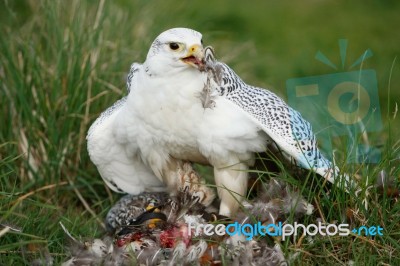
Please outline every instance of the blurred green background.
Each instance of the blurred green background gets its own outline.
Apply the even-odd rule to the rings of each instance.
[[[385,144],[388,159],[386,167],[391,168],[390,161],[397,153],[391,151],[399,136],[399,116],[393,117],[400,94],[400,67],[397,57],[400,53],[400,1],[393,0],[379,1],[367,0],[347,1],[343,0],[263,1],[174,1],[122,0],[116,1],[0,0],[0,109],[2,121],[0,128],[0,213],[2,220],[25,229],[28,235],[10,234],[1,237],[0,250],[13,250],[31,243],[46,243],[59,261],[65,258],[63,244],[64,234],[56,222],[61,221],[76,235],[95,236],[101,228],[98,221],[102,219],[108,208],[118,197],[107,190],[87,155],[85,136],[90,125],[102,111],[125,93],[125,78],[131,62],[144,62],[150,44],[159,33],[173,27],[189,27],[203,33],[204,44],[215,47],[218,59],[227,63],[249,84],[268,88],[286,99],[286,80],[290,78],[312,76],[347,71],[352,63],[369,48],[375,55],[364,62],[363,69],[376,69],[384,130],[377,135]],[[341,69],[338,39],[348,39],[347,59],[344,69]],[[340,68],[335,70],[313,58],[319,50]],[[8,256],[2,263],[21,263],[18,257]],[[48,216],[54,221],[49,225]],[[84,206],[85,200],[91,209]]]
[[[288,78],[324,74],[336,71],[314,59],[316,52],[320,50],[335,63],[340,66],[338,39],[349,39],[348,55],[345,70],[369,47],[375,55],[364,63],[364,68],[372,68],[377,71],[381,97],[384,104],[388,95],[387,90],[392,65],[400,50],[400,31],[398,30],[400,5],[399,1],[360,1],[317,1],[313,0],[297,1],[167,1],[126,1],[107,2],[105,7],[107,14],[103,26],[103,40],[117,48],[122,71],[126,71],[132,61],[143,62],[149,45],[160,32],[176,26],[193,28],[203,33],[205,43],[215,47],[220,60],[228,62],[247,82],[284,92],[285,83]],[[7,34],[16,35],[34,20],[43,1],[3,1],[0,15],[2,26],[16,32]],[[88,12],[81,25],[84,31],[89,30],[95,19],[95,12]],[[73,1],[66,1],[64,12],[59,19],[65,19],[64,30],[68,28],[68,6],[73,6]],[[396,64],[392,75],[391,84],[399,84],[399,65]],[[83,10],[97,8],[98,1],[85,1],[82,5],[89,6]],[[32,34],[39,34],[40,28],[36,31],[26,32],[20,37],[28,38]],[[399,89],[393,88],[392,92],[398,97]],[[2,38],[8,38],[3,33]],[[111,24],[117,28],[110,28]]]

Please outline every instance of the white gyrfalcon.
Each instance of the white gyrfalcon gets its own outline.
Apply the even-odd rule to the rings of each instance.
[[[193,162],[211,165],[214,169],[214,176],[221,202],[220,207],[220,214],[230,216],[238,208],[241,197],[246,194],[247,186],[248,169],[254,162],[255,153],[265,151],[268,145],[273,143],[289,158],[303,168],[312,169],[333,183],[338,172],[327,159],[322,156],[317,147],[316,140],[309,123],[303,119],[299,113],[291,108],[280,98],[270,91],[245,84],[227,65],[206,58],[208,49],[203,48],[201,33],[185,28],[174,28],[161,33],[152,44],[144,64],[134,63],[131,68],[127,83],[129,94],[102,113],[90,128],[87,138],[89,154],[107,185],[115,191],[136,194],[146,191],[161,191],[166,187],[174,192],[181,177],[184,162]],[[210,71],[213,75],[210,82]]]

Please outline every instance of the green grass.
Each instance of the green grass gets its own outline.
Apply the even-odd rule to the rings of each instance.
[[[357,170],[363,187],[372,186],[380,170],[386,170],[395,177],[395,186],[399,186],[399,116],[394,117],[395,103],[400,99],[400,69],[394,58],[399,55],[400,31],[398,31],[400,4],[396,1],[303,1],[295,3],[288,1],[261,2],[256,5],[239,1],[211,3],[169,1],[74,1],[1,1],[0,6],[0,106],[2,121],[0,128],[0,221],[20,230],[11,230],[0,236],[0,265],[22,265],[49,252],[57,264],[66,259],[65,236],[58,222],[62,221],[73,235],[85,237],[99,236],[103,233],[102,221],[108,209],[120,197],[107,189],[87,155],[85,137],[88,128],[100,112],[124,94],[125,75],[132,61],[143,62],[151,42],[163,30],[176,26],[191,27],[203,32],[205,43],[215,47],[218,58],[230,64],[248,83],[268,87],[284,97],[285,81],[290,78],[331,73],[335,71],[313,59],[319,49],[337,64],[340,60],[337,39],[348,38],[349,44],[347,66],[369,47],[375,55],[365,62],[364,68],[374,68],[377,73],[384,130],[370,137],[372,142],[382,144],[383,155],[380,164],[346,166],[342,168],[352,174]],[[350,222],[355,225],[382,225],[385,229],[383,237],[318,238],[313,242],[286,241],[282,243],[284,252],[289,256],[296,254],[292,265],[342,265],[351,260],[357,265],[400,265],[400,210],[397,200],[370,188],[369,209],[364,209],[360,198],[351,196],[336,189],[329,195],[319,189],[310,189],[306,183],[286,177],[302,189],[304,194],[319,210],[303,223],[314,222],[317,216],[329,222],[344,220],[349,210],[358,210]]]

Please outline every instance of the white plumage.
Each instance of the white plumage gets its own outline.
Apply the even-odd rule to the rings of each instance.
[[[333,166],[319,153],[310,124],[303,119],[300,114],[289,107],[276,95],[268,91],[247,85],[225,64],[206,59],[200,33],[190,29],[177,28],[161,33],[152,44],[145,62],[141,65],[134,63],[129,74],[127,83],[129,94],[104,112],[91,127],[87,137],[89,154],[107,185],[115,191],[136,194],[146,191],[160,191],[165,189],[164,184],[172,191],[176,191],[179,170],[185,161],[212,165],[219,196],[221,200],[220,214],[229,216],[237,209],[241,196],[245,194],[247,187],[247,170],[254,162],[254,152],[264,152],[271,140],[289,156],[293,158],[304,168],[315,168],[317,173],[327,177],[333,183]],[[204,108],[202,100],[205,89],[211,98],[209,108]],[[208,69],[213,73],[210,87],[210,73]]]

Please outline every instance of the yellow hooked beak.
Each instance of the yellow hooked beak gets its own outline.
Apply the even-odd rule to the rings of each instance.
[[[188,54],[185,57],[181,58],[182,61],[194,67],[201,69],[204,67],[204,51],[202,46],[197,44],[190,46],[188,50]]]

